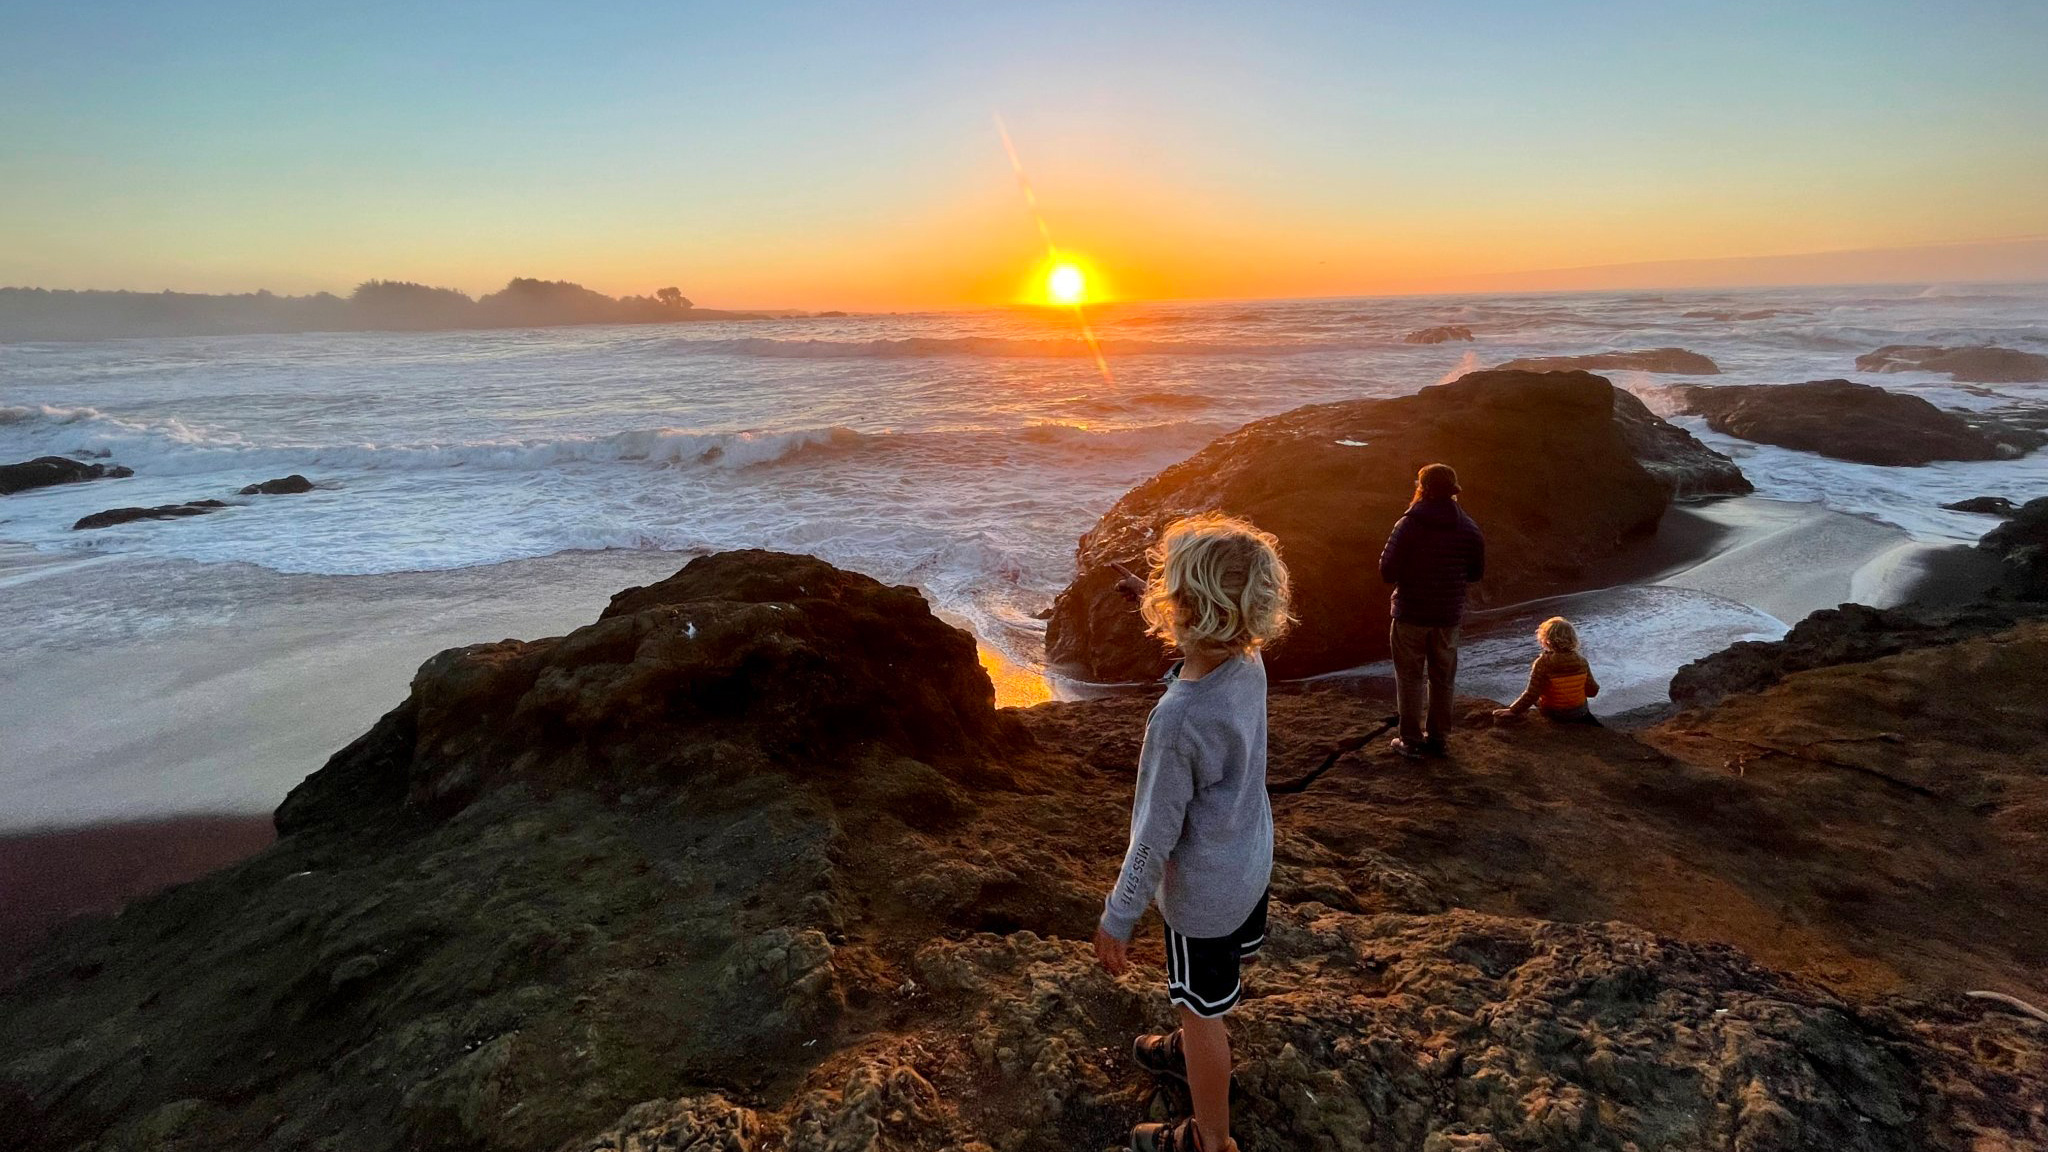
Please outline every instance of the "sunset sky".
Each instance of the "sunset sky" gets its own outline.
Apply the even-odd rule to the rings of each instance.
[[[703,305],[832,308],[942,307],[1014,300],[1045,253],[993,126],[1007,122],[1057,242],[1087,256],[1112,292],[1132,298],[1298,296],[1578,285],[1568,276],[1508,277],[1529,271],[2048,236],[2048,2],[1639,4],[1490,3],[1034,4],[89,3],[6,0],[0,52],[0,284],[218,291],[343,291],[366,277],[397,277],[487,292],[513,274],[568,278],[616,294],[675,284]],[[1978,257],[1951,253],[1924,275],[1968,279]],[[1985,275],[2010,279],[2028,264],[1992,256]],[[1668,267],[1608,275],[1674,283]],[[2048,243],[2029,243],[2048,278]]]

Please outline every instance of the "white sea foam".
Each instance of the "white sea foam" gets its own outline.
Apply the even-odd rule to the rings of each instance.
[[[774,463],[813,448],[855,448],[869,437],[839,426],[781,432],[708,432],[668,427],[552,439],[488,439],[444,443],[258,444],[235,432],[196,429],[175,418],[149,423],[109,416],[89,407],[68,409],[44,407],[0,409],[0,421],[41,454],[113,459],[153,475],[192,475],[233,470],[295,469],[404,470],[457,468],[533,470],[577,462],[742,468]]]

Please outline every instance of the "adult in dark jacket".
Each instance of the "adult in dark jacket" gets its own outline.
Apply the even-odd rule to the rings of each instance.
[[[1451,717],[1459,637],[1467,587],[1484,575],[1484,535],[1456,501],[1459,485],[1454,469],[1438,462],[1419,470],[1413,503],[1394,525],[1379,562],[1382,579],[1394,585],[1390,644],[1397,686],[1400,733],[1393,746],[1405,756],[1443,755]]]

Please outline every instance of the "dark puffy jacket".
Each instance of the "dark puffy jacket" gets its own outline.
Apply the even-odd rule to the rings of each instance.
[[[1468,584],[1480,580],[1484,573],[1485,540],[1478,527],[1452,498],[1417,500],[1397,522],[1384,547],[1379,566],[1383,580],[1396,586],[1391,600],[1394,620],[1424,627],[1455,627],[1461,622]]]

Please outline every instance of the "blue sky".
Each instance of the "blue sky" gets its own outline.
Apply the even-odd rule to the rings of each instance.
[[[337,289],[384,274],[486,290],[514,273],[572,277],[617,292],[676,282],[705,303],[877,306],[966,302],[1002,296],[1036,243],[990,125],[999,110],[1015,134],[1054,230],[1146,295],[1327,293],[1424,287],[1432,275],[1910,244],[2048,232],[2048,3],[1584,4],[619,4],[592,10],[557,4],[5,3],[0,19],[0,282],[80,287]]]

